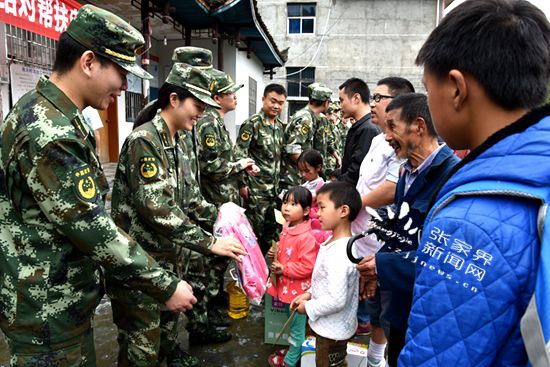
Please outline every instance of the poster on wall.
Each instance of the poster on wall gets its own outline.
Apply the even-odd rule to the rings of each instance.
[[[74,0],[41,0],[37,1],[21,0],[0,0],[0,21],[53,39],[58,39],[60,34],[65,31],[69,23],[75,16],[78,10],[82,5]]]
[[[10,65],[11,92],[12,100],[12,104],[14,104],[27,92],[35,88],[39,78],[43,75],[50,75],[51,71],[49,70],[27,65],[14,63]]]

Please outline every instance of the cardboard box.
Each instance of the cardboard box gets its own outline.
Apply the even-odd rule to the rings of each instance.
[[[346,360],[348,364],[348,367],[367,367],[367,358],[368,346],[363,344],[348,342],[347,347],[347,355]],[[315,367],[315,337],[310,336],[306,339],[302,345],[301,354],[301,367]]]
[[[284,305],[281,301],[276,298],[274,298],[266,292],[265,295],[265,309],[264,316],[265,314],[264,344],[273,344],[277,338],[288,318]],[[277,344],[285,346],[289,345],[288,340],[289,335],[288,330],[282,335]]]

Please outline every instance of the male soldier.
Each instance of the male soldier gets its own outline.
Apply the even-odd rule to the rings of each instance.
[[[259,173],[255,176],[247,176],[241,185],[240,194],[246,200],[247,215],[253,227],[263,253],[267,253],[272,243],[276,238],[277,227],[274,210],[277,206],[276,200],[279,189],[281,154],[283,139],[283,127],[282,122],[278,117],[283,108],[287,95],[285,88],[277,84],[270,84],[264,89],[262,110],[245,121],[241,126],[237,140],[237,158],[251,157],[259,168]]]
[[[252,173],[254,162],[251,158],[236,159],[234,145],[224,124],[224,117],[226,113],[235,110],[237,103],[236,92],[244,85],[236,85],[232,80],[230,75],[216,69],[211,69],[207,71],[215,80],[213,98],[220,106],[220,110],[208,106],[204,115],[198,122],[197,126],[199,149],[199,160],[201,181],[200,185],[202,193],[207,201],[217,206],[227,202],[232,202],[242,206],[239,192],[239,181],[242,177],[243,170]],[[219,326],[229,326],[230,322],[226,311],[228,300],[223,290],[224,284],[224,275],[229,263],[229,259],[218,257],[209,257],[207,270],[210,275],[210,281],[205,292],[209,293],[208,318],[211,324]]]
[[[152,78],[135,64],[135,51],[145,44],[141,33],[113,14],[91,5],[84,5],[60,38],[51,78],[42,77],[34,90],[22,97],[10,112],[1,128],[0,171],[0,218],[2,237],[0,242],[2,291],[0,297],[0,325],[8,340],[12,366],[96,366],[91,317],[102,296],[100,281],[100,265],[116,281],[123,282],[166,305],[169,310],[182,311],[190,308],[195,299],[190,286],[171,273],[160,268],[133,239],[116,227],[104,208],[104,196],[109,188],[96,152],[92,133],[84,122],[81,111],[87,106],[105,110],[127,86],[126,75],[128,71],[142,78]]]
[[[300,185],[302,181],[297,165],[297,161],[301,153],[314,147],[314,135],[316,131],[318,123],[319,115],[327,109],[332,91],[319,83],[313,83],[308,86],[309,100],[308,104],[303,108],[297,111],[286,126],[284,133],[284,148],[283,157],[281,165],[281,185],[282,189],[286,190],[290,187]]]

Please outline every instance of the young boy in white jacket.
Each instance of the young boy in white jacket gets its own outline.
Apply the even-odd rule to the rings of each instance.
[[[291,304],[290,308],[302,314],[307,314],[311,328],[316,333],[316,367],[341,366],[345,365],[347,342],[354,334],[357,327],[357,311],[359,282],[357,268],[348,258],[346,252],[347,243],[351,235],[351,222],[356,218],[361,206],[361,198],[355,187],[345,182],[333,182],[325,185],[317,191],[317,200],[319,221],[323,230],[332,231],[334,235],[321,245],[312,276],[312,285],[309,291],[295,298]]]

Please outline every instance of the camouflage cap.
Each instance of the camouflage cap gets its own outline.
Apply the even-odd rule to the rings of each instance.
[[[206,72],[188,64],[180,63],[174,63],[170,72],[166,80],[166,82],[186,89],[197,98],[203,102],[215,108],[221,108],[211,97],[215,84],[215,82],[211,75],[207,74]]]
[[[224,72],[217,69],[213,69],[206,71],[211,75],[215,81],[215,86],[212,95],[234,93],[240,89],[244,86],[244,84],[236,85],[233,81],[230,75]]]
[[[327,111],[327,113],[331,113],[340,111],[340,106],[338,102],[331,102]]]
[[[136,54],[144,45],[144,39],[141,33],[121,18],[110,12],[92,5],[88,4],[81,7],[74,18],[69,25],[66,31],[69,36],[82,45],[90,50],[111,60],[129,72],[143,79],[152,79],[153,77],[143,69],[135,63],[136,59]]]
[[[188,64],[201,69],[208,69],[212,68],[212,53],[210,50],[203,48],[186,46],[184,47],[179,47],[174,49],[172,57],[172,61],[182,63]]]
[[[309,98],[318,101],[325,101],[330,100],[332,94],[332,90],[329,88],[320,83],[313,83],[308,86],[308,92]]]

